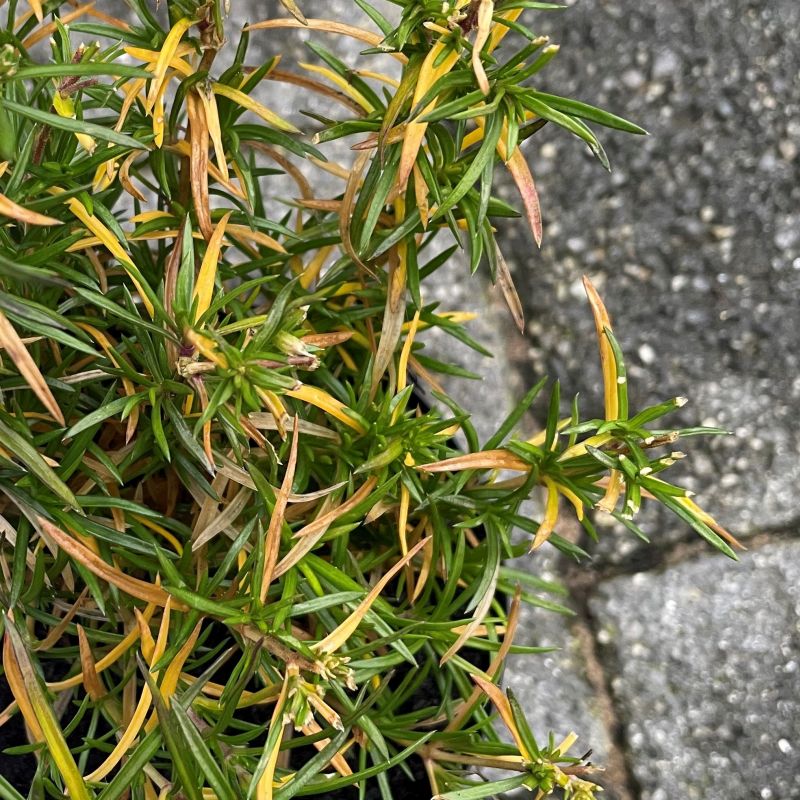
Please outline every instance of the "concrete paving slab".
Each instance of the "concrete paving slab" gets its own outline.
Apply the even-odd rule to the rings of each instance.
[[[742,534],[791,525],[797,516],[794,489],[800,476],[800,435],[791,418],[800,398],[797,297],[800,286],[800,92],[797,81],[800,51],[792,42],[800,23],[800,4],[793,0],[754,4],[745,0],[715,0],[678,4],[647,0],[637,3],[578,0],[563,12],[539,14],[539,31],[563,45],[560,53],[536,79],[544,91],[578,97],[633,119],[652,131],[648,139],[601,131],[614,171],[608,176],[577,140],[549,124],[525,146],[542,198],[546,237],[540,255],[533,252],[530,236],[518,225],[506,229],[504,247],[526,307],[531,345],[528,356],[535,374],[559,375],[565,396],[581,391],[587,416],[599,410],[599,373],[592,324],[580,283],[581,274],[589,273],[603,293],[628,360],[631,389],[636,405],[687,394],[692,402],[675,419],[686,424],[715,423],[731,428],[734,438],[686,441],[684,448],[691,456],[678,473],[720,517],[720,521]],[[659,539],[690,535],[665,517],[654,520]],[[625,555],[605,546],[598,551],[602,559],[621,560]]]
[[[665,570],[617,578],[602,584],[589,604],[598,623],[603,658],[624,729],[632,768],[641,790],[641,800],[663,800],[679,797],[689,800],[743,800],[800,797],[800,703],[797,683],[800,661],[800,542],[769,544],[743,557],[739,565],[720,556],[706,556]]]

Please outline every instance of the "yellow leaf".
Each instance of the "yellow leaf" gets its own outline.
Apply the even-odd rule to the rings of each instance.
[[[583,282],[593,314],[600,352],[605,398],[605,420],[615,420],[618,416],[618,397],[617,370],[616,361],[608,338],[605,334],[605,329],[612,330],[611,320],[600,296],[588,276],[583,276]]]
[[[588,446],[598,448],[614,439],[613,434],[609,433],[604,433],[590,437],[582,442],[577,443],[560,454],[557,460],[560,462],[579,457],[585,454]],[[530,443],[538,445],[544,442],[546,431],[530,440]],[[571,417],[568,420],[564,421],[566,425],[571,422]],[[565,426],[560,424],[560,428]]]
[[[129,222],[137,224],[149,222],[158,219],[166,219],[170,220],[174,219],[172,214],[166,211],[160,210],[151,210],[149,211],[145,211],[130,218]]]
[[[5,624],[6,637],[10,644],[9,650],[10,660],[15,661],[18,674],[22,681],[29,705],[39,725],[43,740],[46,744],[51,758],[62,777],[72,800],[91,800],[83,778],[80,773],[50,704],[40,683],[22,639],[13,622],[13,617],[7,614]]]
[[[222,243],[228,221],[232,213],[228,211],[221,219],[208,242],[198,275],[193,297],[197,300],[197,307],[195,319],[199,319],[208,309],[211,303]]]
[[[238,224],[231,224],[226,228],[230,236],[238,241],[245,240],[249,240],[280,253],[287,253],[285,249],[278,241],[261,231],[251,229],[247,226]]]
[[[126,95],[121,107],[117,121],[114,130],[121,131],[128,113],[133,104],[144,88],[146,83],[146,79],[142,78],[130,81],[123,86],[123,91]]]
[[[89,134],[77,133],[75,135],[78,142],[83,149],[90,154],[94,153],[96,146],[96,141]]]
[[[187,77],[195,72],[188,62],[182,57],[195,52],[193,45],[188,42],[181,42],[178,46],[169,62],[168,67],[174,69],[178,72]],[[123,48],[125,53],[137,59],[147,63],[149,67],[155,68],[161,54],[161,52],[133,46],[127,46]]]
[[[298,62],[298,66],[308,71],[322,76],[338,87],[341,91],[352,99],[362,108],[369,114],[374,110],[372,105],[361,92],[357,90],[346,80],[330,68],[305,62]]]
[[[581,521],[584,516],[584,508],[583,503],[579,497],[570,489],[566,486],[558,482],[557,487],[558,491],[568,499],[575,509],[576,515],[578,520]]]
[[[18,664],[12,648],[10,636],[6,629],[3,645],[3,668],[6,681],[34,741],[43,743],[44,737],[32,705]],[[11,623],[6,621],[7,628]]]
[[[224,355],[217,352],[216,343],[211,339],[198,333],[191,329],[186,329],[184,335],[188,342],[194,346],[201,354],[221,368],[227,368],[228,364],[227,360]]]
[[[62,95],[60,91],[56,91],[53,97],[53,106],[59,116],[67,118],[76,119],[74,101],[70,95]],[[75,136],[82,148],[91,154],[96,149],[96,142],[90,135],[82,133],[75,133]]]
[[[458,61],[459,52],[452,48],[437,65],[441,55],[449,45],[439,39],[431,48],[422,65],[412,103],[414,107],[438,80],[449,72]],[[427,122],[411,121],[407,125],[400,158],[400,164],[394,192],[402,192],[406,185],[412,170],[427,129]],[[419,114],[421,118],[434,110],[438,100],[434,98]]]
[[[164,97],[169,84],[169,77],[162,82],[161,87],[155,99],[152,113],[153,125],[154,143],[157,148],[161,148],[163,144],[165,123],[165,116]]]
[[[136,186],[132,182],[129,175],[129,171],[135,159],[138,157],[139,153],[135,151],[125,157],[118,171],[120,183],[127,193],[135,199],[137,199],[141,202],[145,202],[146,198]]]
[[[215,97],[209,86],[205,84],[198,87],[198,93],[203,107],[210,138],[214,147],[218,167],[223,178],[227,183],[229,176],[227,161],[225,156],[217,105]]]
[[[107,757],[93,772],[86,776],[86,780],[90,782],[99,782],[113,770],[132,745],[142,727],[151,704],[152,697],[149,687],[145,684],[142,689],[139,701],[129,722],[111,753]],[[166,603],[162,617],[157,641],[152,653],[152,657],[149,661],[151,665],[161,658],[166,648],[170,614],[170,602]],[[153,676],[157,678],[157,673]]]
[[[135,624],[122,640],[95,664],[96,673],[99,673],[111,666],[134,645],[139,638],[139,627]],[[78,686],[82,683],[82,675],[79,674],[70,678],[60,681],[47,683],[48,689],[54,692],[60,692]],[[149,603],[140,615],[146,622],[152,617],[157,607],[155,603]]]
[[[398,533],[401,553],[404,557],[408,551],[407,530],[410,500],[410,492],[403,483],[400,488],[400,499],[398,511]]]
[[[168,708],[172,698],[177,688],[178,682],[181,677],[181,671],[187,659],[193,651],[203,625],[201,620],[195,627],[187,640],[166,668],[160,687],[160,693]],[[153,713],[143,729],[148,733],[155,729],[158,724],[157,714]],[[158,659],[163,654],[163,650],[159,653],[157,644],[153,654],[158,653]],[[155,663],[156,655],[149,663]]]
[[[380,594],[386,586],[403,567],[408,564],[417,552],[429,543],[430,538],[424,538],[411,548],[405,556],[397,561],[375,585],[357,607],[339,626],[320,642],[312,645],[311,649],[320,654],[331,654],[340,648],[352,635]]]
[[[156,103],[157,98],[161,90],[171,61],[175,56],[182,37],[194,23],[192,19],[182,18],[169,31],[156,61],[153,77],[145,103],[145,109],[147,113],[151,113]]]
[[[558,490],[555,483],[551,478],[544,476],[543,481],[547,490],[547,497],[544,518],[540,524],[531,546],[531,551],[536,549],[549,539],[554,529],[558,519]]]
[[[494,26],[490,35],[487,51],[492,52],[498,45],[509,31],[511,27],[497,23]],[[519,17],[524,8],[520,7],[499,13],[499,17],[513,22]]]
[[[54,418],[63,426],[65,422],[63,414],[39,369],[14,328],[3,312],[0,310],[0,346],[6,350],[22,376],[33,391]]]
[[[410,356],[414,340],[419,325],[420,317],[420,311],[418,308],[411,322],[403,347],[398,364],[397,387],[397,393],[401,392],[406,387],[407,383],[408,361]],[[398,415],[396,412],[393,418],[393,422],[396,422]]]
[[[334,246],[326,246],[318,249],[315,256],[309,262],[302,271],[300,278],[300,284],[304,289],[308,289],[318,277],[323,265],[334,249]]]
[[[686,508],[689,512],[694,514],[703,522],[722,537],[730,544],[735,547],[742,550],[748,549],[740,542],[710,515],[697,505],[690,497],[685,496],[683,497],[676,497],[675,501]]]
[[[96,236],[115,258],[125,267],[134,266],[131,258],[111,231],[94,215],[90,215],[82,203],[76,198],[69,198],[65,202],[72,212],[87,229]],[[154,307],[137,280],[128,272],[130,277],[152,319],[155,315]]]
[[[43,8],[41,0],[29,0],[29,4],[33,12],[40,24],[43,20]]]
[[[255,796],[256,800],[273,800],[273,781],[282,738],[282,733],[276,739],[273,747],[267,758],[266,765],[257,783]],[[283,714],[288,695],[290,676],[288,669],[282,685],[280,694],[274,707],[268,730],[272,730],[278,727],[283,727]]]
[[[71,95],[64,95],[60,92],[56,90],[52,101],[54,109],[59,116],[67,118],[75,118],[75,110],[74,101]]]
[[[325,391],[313,386],[302,384],[298,388],[285,391],[287,395],[319,408],[361,434],[365,432],[361,423],[347,413],[348,407]]]
[[[254,113],[270,125],[282,131],[294,133],[302,133],[299,129],[270,110],[248,95],[232,87],[218,83],[212,83],[212,90],[214,94],[228,98],[243,108]]]

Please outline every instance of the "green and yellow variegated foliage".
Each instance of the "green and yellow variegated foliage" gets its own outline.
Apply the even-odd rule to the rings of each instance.
[[[642,502],[662,502],[728,556],[737,542],[661,473],[682,455],[669,450],[676,439],[704,429],[677,430],[659,421],[683,401],[629,411],[624,360],[601,300],[588,281],[604,376],[605,419],[563,416],[557,383],[552,384],[542,433],[516,433],[546,382],[532,388],[489,441],[480,442],[468,416],[441,388],[439,375],[465,372],[425,353],[423,331],[435,327],[482,353],[469,334],[469,315],[429,301],[424,286],[461,247],[472,272],[482,267],[500,285],[518,325],[523,311],[494,235],[497,219],[521,216],[538,243],[542,218],[526,141],[548,124],[582,140],[604,165],[607,159],[591,125],[643,134],[640,127],[584,103],[541,91],[539,72],[558,50],[540,31],[553,4],[515,0],[392,0],[389,17],[363,0],[354,0],[352,20],[308,18],[293,0],[284,0],[279,14],[237,30],[223,0],[131,0],[124,20],[104,1],[10,0],[0,10],[0,593],[4,681],[11,703],[0,710],[0,727],[20,734],[0,763],[35,763],[27,779],[14,770],[0,777],[1,798],[285,800],[355,787],[390,798],[401,767],[430,782],[419,793],[466,800],[525,786],[539,796],[593,797],[592,767],[568,754],[574,738],[538,745],[515,699],[497,688],[506,655],[537,650],[512,644],[522,601],[567,612],[551,594],[561,589],[507,563],[546,543],[579,558],[583,551],[557,531],[565,516],[575,516],[593,537],[592,508],[613,516],[642,536],[633,519]],[[306,34],[308,62],[251,59],[249,43],[262,40],[278,52],[296,30]],[[361,54],[346,64],[329,49],[336,36],[354,40]],[[494,185],[507,170],[520,195],[514,206],[499,198]],[[544,499],[541,518],[523,516],[519,504],[535,493]],[[473,776],[479,766],[506,770],[511,776],[483,784]],[[511,733],[508,744],[493,727],[496,713]],[[437,410],[420,402],[419,391],[434,392]],[[515,527],[530,534],[522,544],[510,534]]]

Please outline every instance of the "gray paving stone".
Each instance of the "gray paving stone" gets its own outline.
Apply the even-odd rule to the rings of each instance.
[[[659,572],[617,578],[601,585],[590,605],[599,624],[607,668],[625,729],[633,770],[641,788],[641,800],[665,800],[678,797],[688,800],[774,800],[800,797],[800,705],[798,689],[800,662],[800,542],[771,544],[744,556],[738,565],[720,556],[708,556]]]
[[[580,390],[586,414],[597,412],[599,373],[592,325],[579,280],[588,272],[604,294],[627,358],[636,405],[687,394],[692,401],[675,419],[685,423],[718,422],[734,430],[734,438],[686,441],[690,457],[678,472],[725,524],[742,534],[790,525],[797,517],[794,489],[800,476],[800,435],[791,418],[800,398],[799,325],[796,302],[800,285],[800,92],[797,81],[800,51],[793,43],[800,23],[800,5],[794,0],[754,3],[744,0],[713,0],[679,4],[648,0],[636,3],[577,0],[564,12],[539,14],[537,32],[548,33],[563,49],[536,80],[544,91],[576,96],[634,119],[652,132],[646,139],[601,130],[614,171],[608,176],[575,139],[549,124],[525,146],[542,198],[545,238],[541,254],[532,253],[531,238],[517,226],[506,229],[504,247],[527,310],[533,372],[561,377],[565,396]],[[651,528],[661,540],[687,537],[688,531],[658,516]],[[624,549],[600,548],[601,557],[619,560],[636,547],[633,539],[622,539]]]

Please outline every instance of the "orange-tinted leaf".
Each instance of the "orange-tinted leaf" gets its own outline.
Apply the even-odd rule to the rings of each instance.
[[[93,701],[97,702],[107,693],[105,688],[100,680],[96,669],[96,665],[86,633],[81,625],[77,625],[80,658],[82,670],[83,683],[87,693]]]
[[[531,756],[526,749],[516,725],[509,701],[498,686],[479,675],[473,673],[470,677],[479,686],[492,702],[509,731],[512,735],[520,751],[526,759],[531,760]]]
[[[497,450],[484,451],[455,457],[437,462],[416,466],[418,470],[434,473],[472,469],[507,469],[528,472],[531,466],[520,458],[505,450],[499,449]]]
[[[537,244],[541,246],[542,236],[542,225],[541,212],[538,194],[532,174],[524,157],[518,145],[507,160],[506,165],[514,180],[520,193],[527,219]]]
[[[161,587],[124,574],[118,569],[110,565],[84,545],[73,538],[52,523],[42,517],[37,517],[37,522],[53,541],[73,558],[96,575],[130,595],[164,607],[170,599],[170,595]],[[173,606],[180,610],[188,610],[184,604],[173,601]]]
[[[61,221],[57,219],[43,215],[25,208],[19,205],[8,198],[4,194],[0,193],[0,216],[5,216],[27,224],[45,226],[62,225]]]
[[[612,330],[611,320],[600,296],[588,276],[583,276],[583,283],[593,313],[600,352],[602,373],[603,374],[605,401],[605,420],[613,420],[618,418],[618,395],[616,361],[608,338],[605,334],[605,329]]]
[[[324,19],[306,19],[304,23],[294,19],[275,18],[263,21],[246,26],[244,30],[251,30],[281,28],[304,28],[310,30],[319,30],[329,33],[344,35],[365,43],[372,47],[380,47],[383,40],[381,36],[369,31],[337,21]],[[388,55],[403,62],[407,62],[407,57],[400,53],[389,52]]]

